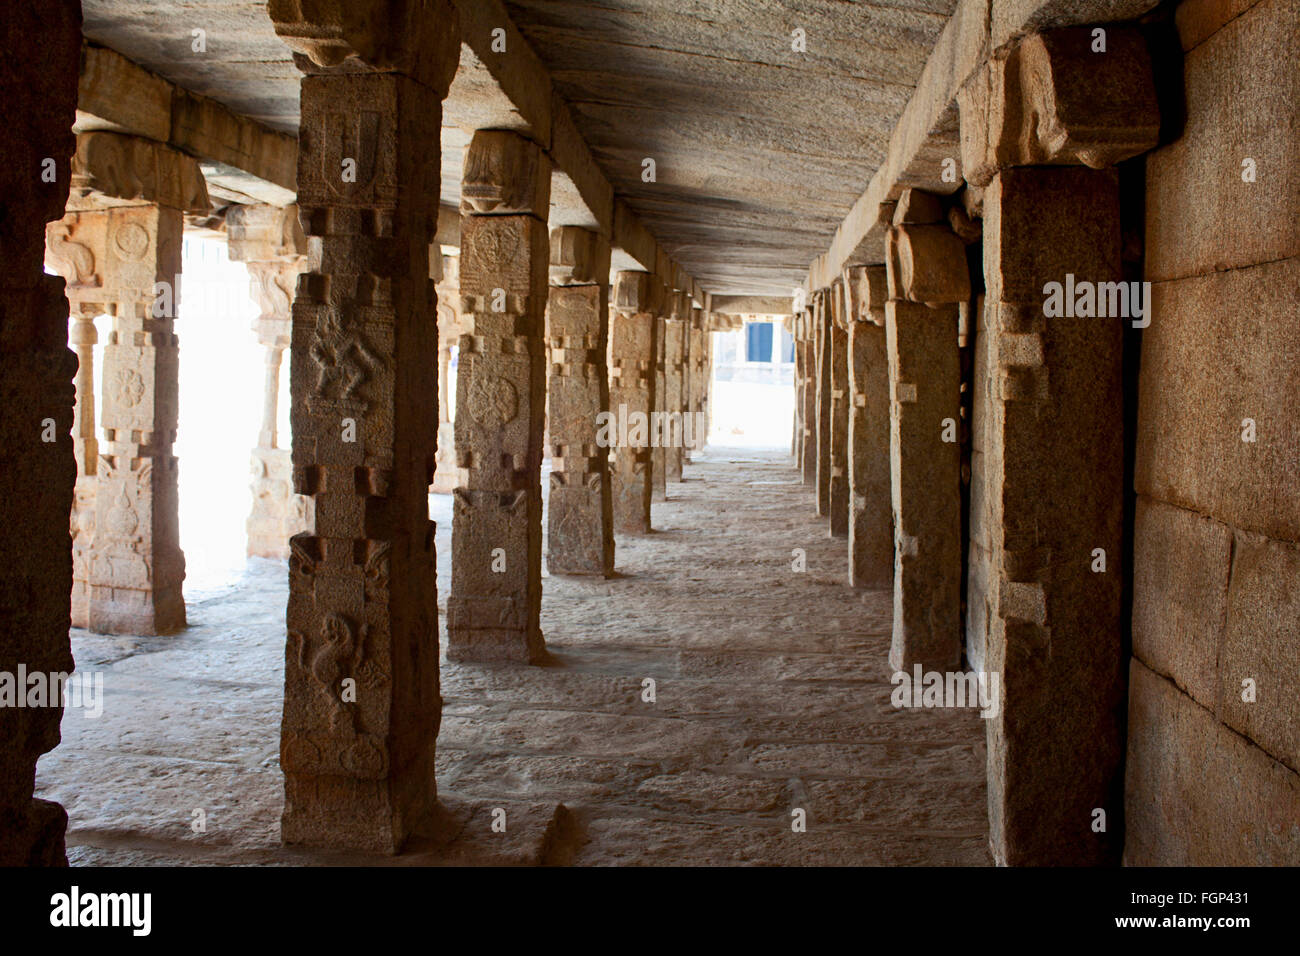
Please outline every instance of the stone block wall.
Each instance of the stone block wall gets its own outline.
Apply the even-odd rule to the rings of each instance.
[[[1294,149],[1300,138],[1295,104],[1300,98],[1300,0],[1226,4],[1187,0],[1175,13],[1184,53],[1185,126],[1180,137],[1152,153],[1147,160],[1145,278],[1153,283],[1151,324],[1142,334],[1137,446],[1132,660],[1130,670],[1125,862],[1131,865],[1203,865],[1300,864],[1300,327],[1300,169]]]

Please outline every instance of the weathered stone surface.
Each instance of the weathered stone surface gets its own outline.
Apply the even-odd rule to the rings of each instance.
[[[918,663],[926,670],[953,670],[959,665],[961,652],[960,592],[961,582],[960,443],[944,437],[958,428],[960,376],[956,338],[956,306],[934,308],[892,299],[886,304],[886,337],[890,399],[891,500],[894,523],[894,623],[889,665],[895,671],[911,671]]]
[[[1294,0],[1272,0],[1254,5],[1186,55],[1182,70],[1187,119],[1179,137],[1149,156],[1146,180],[1146,279],[1157,281],[1244,267],[1300,255],[1300,165],[1295,162],[1294,145],[1300,137],[1300,118],[1293,106],[1300,98],[1300,72],[1294,67],[1300,55],[1299,11]],[[1253,160],[1254,182],[1244,182],[1246,159]],[[1180,24],[1184,15],[1190,4],[1179,5]],[[1233,84],[1226,77],[1250,78]]]
[[[628,533],[645,533],[649,531],[654,461],[650,444],[649,417],[654,408],[658,323],[652,311],[661,292],[656,292],[658,284],[649,273],[619,272],[615,288],[615,307],[612,318],[610,350],[610,408],[620,432],[624,418],[628,421],[626,436],[619,434],[612,485],[615,531]],[[639,415],[643,426],[638,430],[634,413]]]
[[[314,498],[313,527],[292,539],[281,763],[285,777],[284,842],[396,852],[436,801],[433,760],[440,715],[434,533],[427,511],[437,429],[437,337],[434,288],[429,276],[429,249],[438,206],[439,94],[401,73],[339,72],[310,74],[302,80],[303,129],[298,175],[302,224],[312,246],[309,272],[302,277],[293,307],[291,383],[295,491]],[[356,160],[355,180],[342,178],[345,156]]]
[[[887,589],[893,584],[893,530],[891,500],[889,378],[884,309],[873,312],[867,306],[869,292],[850,296],[850,355],[849,482],[850,486],[849,549],[849,581],[854,588]],[[852,291],[857,283],[884,284],[884,266],[850,268],[848,284]]]
[[[1277,364],[1276,356],[1300,354],[1300,326],[1277,318],[1292,313],[1300,295],[1300,259],[1293,259],[1169,282],[1153,284],[1150,326],[1143,331],[1135,486],[1140,493],[1282,540],[1300,541],[1300,429],[1294,428],[1294,411],[1300,390],[1300,362]],[[1255,423],[1255,441],[1246,441],[1247,418]]]
[[[1149,54],[1143,36],[1135,29],[1108,27],[1105,53],[1094,52],[1092,30],[1086,27],[1072,27],[1033,34],[989,60],[960,90],[962,173],[967,182],[985,187],[1000,168],[1013,165],[1078,164],[1100,169],[1154,148],[1159,133],[1159,113]]]
[[[816,487],[817,446],[816,437],[818,416],[817,405],[817,386],[818,378],[814,313],[811,307],[802,314],[802,338],[796,345],[803,351],[802,428],[800,470],[804,485]]]
[[[0,509],[5,531],[0,537],[0,672],[71,672],[73,665],[68,639],[71,578],[69,523],[77,472],[72,429],[76,357],[68,348],[68,304],[63,295],[64,279],[43,275],[46,225],[64,216],[74,139],[71,132],[76,106],[76,76],[80,42],[80,5],[72,0],[43,3],[24,1],[8,4],[0,21],[0,48],[11,52],[0,60],[0,97],[6,105],[0,181],[5,213],[0,228],[0,257],[6,276],[0,287]],[[59,744],[62,706],[0,708],[0,865],[63,865],[66,815],[60,805],[32,799],[36,760]],[[53,165],[53,181],[39,175],[45,163]],[[53,419],[54,441],[40,440]]]
[[[1131,866],[1209,866],[1300,865],[1300,776],[1217,721],[1210,711],[1198,705],[1169,682],[1133,658],[1130,670],[1128,713],[1128,741],[1124,808],[1126,837],[1123,862]]]
[[[1300,774],[1300,641],[1295,640],[1300,631],[1300,544],[1272,540],[1251,532],[1237,531],[1233,541],[1231,582],[1227,594],[1226,628],[1217,663],[1220,669],[1220,698],[1216,713],[1227,724],[1295,772]],[[1244,701],[1246,679],[1254,682],[1254,701]]]
[[[549,572],[612,575],[614,566],[613,516],[608,444],[599,425],[600,415],[609,411],[608,346],[608,286],[603,283],[551,287],[547,310],[548,381],[551,470],[549,499],[547,565]],[[556,259],[567,259],[570,250],[585,240],[564,237],[569,233],[586,231],[572,227],[552,231],[550,242],[553,281]]]
[[[1133,652],[1150,669],[1172,680],[1180,689],[1204,707],[1215,711],[1219,697],[1218,667],[1228,610],[1229,583],[1233,558],[1233,529],[1202,515],[1142,496],[1137,501],[1134,535],[1133,600],[1132,622]]]
[[[492,208],[518,210],[528,203],[539,203],[531,211],[502,214],[463,214],[460,285],[466,328],[460,344],[456,425],[456,445],[464,480],[456,490],[456,513],[453,528],[453,581],[448,606],[449,659],[539,662],[545,654],[538,620],[541,598],[541,469],[546,381],[543,336],[548,287],[549,238],[544,217],[548,208],[543,194],[483,177],[515,174],[547,161],[538,148],[512,133],[505,148],[500,135],[478,132],[468,153],[508,151],[508,163],[485,158],[466,162],[466,175],[480,176],[471,195],[494,196]],[[532,160],[521,159],[519,150],[536,152]]]
[[[1003,169],[985,194],[984,247],[989,332],[996,364],[990,375],[991,409],[984,466],[987,535],[994,558],[987,587],[991,621],[987,641],[987,668],[1002,675],[1004,708],[988,722],[991,838],[996,860],[1005,864],[1107,862],[1119,856],[1114,827],[1101,834],[1092,830],[1093,810],[1101,807],[1112,820],[1120,811],[1117,798],[1122,697],[1120,597],[1122,577],[1121,500],[1123,481],[1121,347],[1123,319],[1044,317],[1043,285],[1069,274],[1096,282],[1121,279],[1118,180],[1112,170],[1037,167]],[[1092,571],[1099,548],[1105,553],[1105,572]],[[1061,708],[1062,693],[1069,693],[1070,707]]]

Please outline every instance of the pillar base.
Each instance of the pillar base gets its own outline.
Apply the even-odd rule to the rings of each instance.
[[[340,776],[285,773],[286,804],[281,819],[282,844],[336,849],[340,847],[393,855],[399,853],[425,812],[436,805],[436,785],[434,779],[432,745],[417,772],[406,770],[398,777],[392,776],[379,779],[362,779]],[[412,793],[403,793],[398,785],[401,780],[413,781]]]
[[[527,634],[512,630],[498,629],[477,629],[470,631],[453,631],[449,629],[447,660],[457,662],[541,664],[547,660],[544,638],[540,631]]]
[[[183,629],[187,624],[185,607],[181,586],[177,585],[167,589],[147,592],[124,589],[101,589],[109,593],[100,595],[100,589],[92,588],[86,627],[92,632],[104,634],[126,634],[144,636],[167,634]]]

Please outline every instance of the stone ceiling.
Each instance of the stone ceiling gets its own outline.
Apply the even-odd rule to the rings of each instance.
[[[547,67],[606,176],[668,253],[714,294],[791,294],[885,156],[889,137],[956,0],[569,0],[518,0],[507,4],[511,17]],[[168,79],[280,130],[297,131],[299,75],[266,16],[265,3],[251,0],[83,0],[86,35]],[[443,202],[458,202],[460,165],[467,138],[450,103],[444,121]],[[642,181],[643,159],[655,159],[656,182]],[[205,29],[206,53],[192,50],[195,28]],[[792,30],[804,30],[806,52],[792,50]]]

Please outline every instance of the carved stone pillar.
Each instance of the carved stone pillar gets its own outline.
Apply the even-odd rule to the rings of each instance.
[[[664,446],[665,480],[671,482],[682,482],[684,418],[687,413],[683,399],[685,331],[689,322],[690,308],[686,294],[678,292],[673,297],[673,308],[663,328],[665,340],[664,383],[665,395],[663,425],[661,439]]]
[[[886,333],[886,269],[882,266],[857,266],[847,269],[850,370],[849,384],[850,408],[848,446],[850,499],[849,538],[849,580],[853,587],[883,590],[892,586],[894,555],[890,455],[890,396]]]
[[[97,399],[94,376],[93,351],[98,337],[94,322],[96,307],[83,307],[72,310],[69,343],[77,356],[78,366],[75,380],[76,400],[74,407],[73,444],[77,468],[77,476],[70,525],[73,542],[73,579],[71,603],[71,619],[74,627],[87,627],[89,622],[89,586],[87,574],[90,544],[94,533],[95,509],[99,447],[95,432]],[[62,276],[68,275],[58,264],[54,270]],[[51,224],[51,228],[67,228],[61,222]],[[47,238],[47,260],[51,258]],[[56,240],[54,248],[61,244]]]
[[[313,528],[292,538],[281,756],[286,798],[281,830],[284,842],[395,852],[435,803],[434,748],[440,720],[434,528],[428,517],[428,488],[434,466],[437,404],[435,303],[428,258],[438,210],[441,103],[459,59],[459,28],[449,4],[431,1],[406,4],[402,22],[387,21],[388,5],[353,1],[345,18],[336,2],[317,3],[304,19],[296,2],[272,0],[268,11],[303,72],[297,190],[302,225],[309,238],[309,271],[301,276],[293,308],[291,355],[293,462],[296,491],[314,498]]]
[[[702,332],[700,369],[701,387],[700,412],[702,416],[703,428],[701,433],[703,442],[711,432],[712,412],[713,357],[713,334],[706,321]]]
[[[616,532],[645,533],[650,530],[654,464],[650,439],[650,414],[655,409],[659,322],[655,316],[663,300],[663,284],[650,273],[621,272],[617,275],[610,349],[610,405],[616,442],[615,467],[612,481],[614,525]]]
[[[229,258],[246,263],[250,274],[250,290],[261,311],[252,324],[259,343],[266,349],[263,414],[257,444],[251,456],[253,506],[247,522],[247,555],[288,559],[290,537],[311,528],[311,498],[293,493],[291,453],[279,440],[277,428],[282,356],[290,341],[292,304],[299,274],[306,269],[306,240],[299,224],[297,207],[237,206],[227,213]]]
[[[1118,176],[1104,167],[1154,147],[1160,123],[1146,42],[1138,31],[1107,27],[1105,55],[1093,54],[1090,28],[1065,29],[1025,38],[975,76],[960,97],[964,175],[984,191],[985,346],[990,364],[987,399],[973,408],[984,445],[972,524],[982,527],[992,559],[983,588],[973,580],[968,602],[983,602],[988,626],[985,666],[1001,678],[1002,704],[987,726],[991,849],[997,862],[1010,865],[1114,864],[1119,860],[1124,691],[1121,634],[1123,439],[1122,331],[1128,316],[1096,315],[1095,308],[1051,307],[1049,283],[1095,294],[1099,284],[1122,280]],[[1105,572],[1094,569],[1099,548],[1105,555]],[[1099,809],[1109,825],[1098,829]]]
[[[174,322],[180,296],[181,244],[184,214],[209,212],[206,187],[196,161],[156,142],[114,133],[96,132],[79,135],[66,216],[47,230],[47,263],[66,278],[72,311],[82,317],[110,313],[114,326],[104,345],[101,424],[105,438],[93,463],[84,457],[74,539],[75,623],[103,633],[158,634],[174,631],[186,624],[183,598],[184,558],[179,545],[177,461],[171,450],[176,437],[179,354]],[[87,368],[82,426],[93,425],[94,403]]]
[[[546,390],[544,327],[548,288],[550,162],[540,147],[519,135],[508,131],[477,131],[467,152],[463,178],[460,281],[465,328],[460,344],[455,442],[464,481],[456,490],[451,597],[448,602],[449,657],[458,660],[542,661],[545,651],[539,620],[541,600],[541,468]]]
[[[8,4],[0,18],[0,47],[9,52],[0,68],[0,98],[5,104],[5,137],[0,150],[0,191],[6,213],[0,223],[0,257],[6,276],[0,287],[0,511],[5,531],[0,537],[0,672],[71,672],[69,597],[72,583],[68,528],[77,472],[70,432],[73,423],[75,356],[68,350],[68,305],[63,296],[64,280],[43,274],[46,223],[63,217],[68,192],[81,44],[80,4],[74,0],[40,3],[22,1]],[[0,707],[0,866],[65,865],[64,838],[67,816],[59,804],[33,798],[36,762],[58,743],[61,707]]]
[[[652,474],[652,501],[666,501],[667,462],[665,416],[667,411],[666,356],[668,314],[672,292],[666,288],[662,314],[656,316],[656,350],[654,399],[651,432],[653,465]]]
[[[456,453],[454,423],[454,408],[455,390],[452,365],[453,359],[453,348],[457,348],[465,327],[462,321],[459,282],[459,256],[442,255],[442,278],[437,282],[438,313],[439,410],[437,468],[431,489],[434,493],[451,494],[460,481]]]
[[[550,573],[597,574],[611,577],[614,567],[614,542],[608,435],[601,436],[601,415],[609,413],[608,342],[608,284],[610,249],[608,240],[591,231],[575,227],[553,229],[550,239],[550,291],[546,318],[549,373],[548,383],[552,469],[549,494],[547,567]]]
[[[813,317],[814,327],[816,410],[816,512],[819,516],[828,517],[830,512],[831,432],[832,373],[831,332],[832,323],[827,290],[819,290],[814,297]]]
[[[845,313],[843,280],[836,279],[829,292],[831,373],[829,512],[830,534],[835,537],[847,537],[849,520],[848,447],[849,394],[848,319]]]
[[[895,538],[893,642],[889,661],[894,670],[911,671],[917,663],[927,670],[952,671],[961,661],[961,596],[962,546],[960,463],[961,431],[959,355],[957,337],[958,304],[971,297],[964,243],[943,224],[938,200],[910,190],[900,199],[886,243],[888,299],[885,307],[891,407],[891,491]]]

